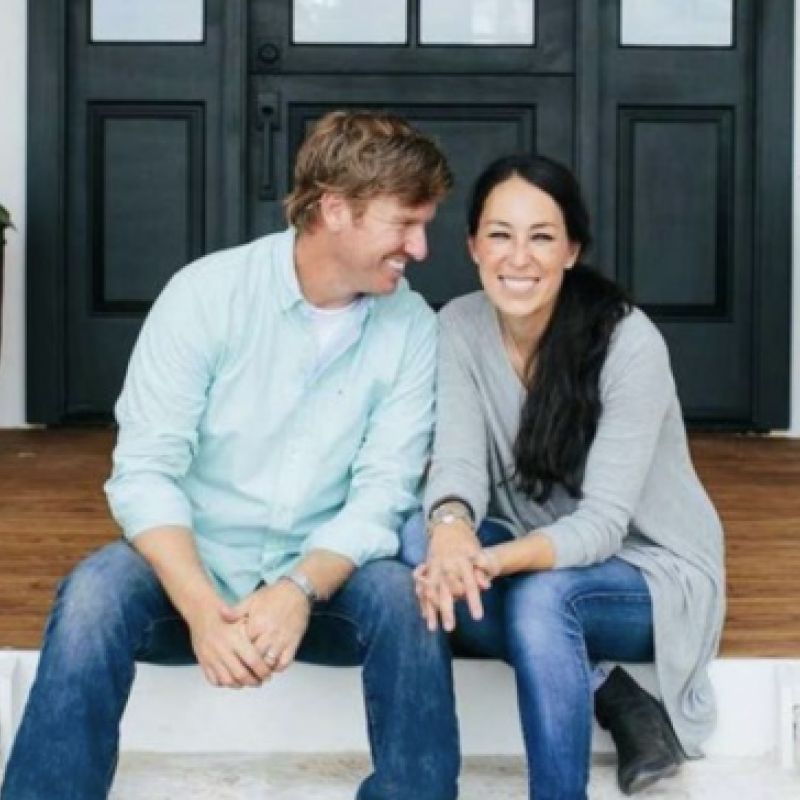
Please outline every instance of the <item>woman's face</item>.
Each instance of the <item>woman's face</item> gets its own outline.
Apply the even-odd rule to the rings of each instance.
[[[565,269],[570,269],[579,255],[580,245],[569,240],[562,212],[552,197],[519,176],[514,175],[492,189],[485,201],[476,233],[468,239],[469,252],[478,267],[483,288],[492,303],[502,315],[517,317],[538,317],[541,324],[546,324],[552,314],[562,282]]]

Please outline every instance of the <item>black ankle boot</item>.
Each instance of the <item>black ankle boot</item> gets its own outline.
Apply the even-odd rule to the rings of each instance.
[[[646,788],[661,779],[676,774],[685,757],[662,704],[644,690],[620,667],[615,667],[607,679],[595,693],[595,713],[600,726],[609,731],[616,746],[618,757],[618,781],[621,792],[629,795]]]

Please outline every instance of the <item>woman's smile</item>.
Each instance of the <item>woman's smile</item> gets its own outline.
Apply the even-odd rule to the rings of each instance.
[[[525,295],[531,293],[536,289],[540,282],[540,278],[534,277],[521,277],[515,276],[499,275],[498,279],[501,284],[506,290],[515,295]]]

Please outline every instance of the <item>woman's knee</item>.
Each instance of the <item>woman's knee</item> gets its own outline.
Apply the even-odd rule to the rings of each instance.
[[[550,612],[560,612],[571,604],[576,592],[580,585],[580,571],[575,568],[565,570],[549,570],[520,574],[513,579],[508,590],[508,602],[522,610],[527,608]]]
[[[521,575],[511,580],[506,595],[506,628],[512,648],[514,641],[524,640],[528,647],[540,648],[546,651],[555,647],[557,641],[565,636],[580,636],[580,628],[573,606],[577,577],[574,570],[552,570]]]
[[[421,511],[412,515],[406,522],[400,532],[400,539],[399,558],[405,564],[413,568],[424,562],[427,555],[428,539],[425,521],[423,512]]]
[[[385,636],[399,640],[409,635],[413,636],[425,629],[414,588],[413,576],[409,567],[392,559],[383,559],[367,563],[358,569],[346,586],[341,605],[345,614],[354,618],[362,631],[369,631],[368,637]]]

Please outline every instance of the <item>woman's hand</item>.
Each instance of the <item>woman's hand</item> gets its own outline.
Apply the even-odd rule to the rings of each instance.
[[[503,567],[497,545],[480,550],[473,560],[473,565],[476,571],[484,575],[486,580],[490,581],[503,574]]]
[[[431,528],[428,555],[425,563],[415,570],[415,582],[422,613],[431,631],[436,630],[440,619],[443,628],[449,632],[455,628],[454,604],[456,600],[465,599],[473,619],[482,619],[483,611],[480,593],[489,587],[489,581],[483,571],[475,568],[474,562],[481,549],[480,543],[473,529],[466,521],[458,520],[453,522],[436,524]]]

